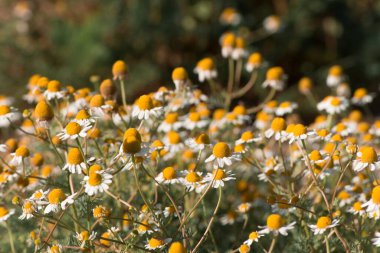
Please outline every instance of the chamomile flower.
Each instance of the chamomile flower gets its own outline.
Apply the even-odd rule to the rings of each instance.
[[[53,110],[49,104],[45,101],[40,101],[36,106],[34,112],[34,116],[39,126],[44,128],[48,128],[49,126],[50,121],[54,118],[54,114]]]
[[[284,115],[293,113],[293,111],[299,106],[296,103],[288,101],[287,101],[280,103],[275,112],[277,116],[284,116]]]
[[[23,203],[22,210],[22,215],[19,216],[19,218],[20,220],[29,219],[33,217],[33,212],[37,211],[36,210],[36,207],[34,203],[32,201],[28,200],[27,200]]]
[[[16,121],[20,118],[20,114],[15,111],[15,109],[7,105],[0,105],[0,128],[3,127],[9,127],[12,122]]]
[[[46,252],[51,253],[61,253],[63,252],[63,248],[61,244],[55,244],[53,245],[48,247],[48,251]]]
[[[354,171],[359,172],[366,168],[371,169],[369,170],[373,171],[380,168],[380,161],[376,151],[373,147],[367,146],[362,146],[357,153],[356,159],[353,162],[353,167]]]
[[[197,136],[198,137],[192,138],[190,138],[185,141],[185,144],[195,151],[199,151],[211,146],[211,144],[209,136],[205,133],[202,133]]]
[[[362,205],[363,208],[366,207],[366,212],[368,213],[369,217],[378,219],[380,216],[380,186],[377,186],[373,188],[371,195],[371,199]]]
[[[151,250],[157,250],[161,249],[166,246],[166,244],[170,243],[171,239],[162,239],[154,237],[153,237],[151,238],[150,238],[145,246],[146,249]]]
[[[81,232],[80,233],[76,232],[76,237],[79,242],[81,242],[81,248],[83,248],[84,247],[86,242],[89,241],[93,241],[96,237],[97,233],[93,231],[92,230],[91,234],[87,231],[85,230]]]
[[[238,60],[243,58],[247,56],[246,44],[245,40],[241,37],[236,37],[235,40],[235,46],[232,52],[232,57],[234,60]]]
[[[243,243],[250,246],[251,246],[253,242],[258,242],[259,238],[263,236],[260,232],[256,231],[254,231],[250,233],[247,240]]]
[[[74,140],[79,138],[80,137],[85,138],[87,135],[88,130],[91,128],[91,125],[81,125],[78,123],[73,121],[68,123],[61,133],[57,134],[58,137],[62,140],[66,140],[70,139]]]
[[[112,175],[107,173],[103,171],[98,171],[94,172],[88,174],[90,175],[84,177],[85,187],[85,192],[90,196],[106,191],[109,187],[109,186],[112,182]]]
[[[156,118],[160,115],[162,111],[162,107],[155,107],[152,100],[151,96],[147,95],[141,95],[133,107],[132,112],[132,117],[138,118],[140,120],[147,120],[151,118]]]
[[[212,173],[208,173],[204,178],[205,182],[209,182],[212,183],[212,187],[215,188],[223,187],[225,183],[231,180],[235,180],[236,179],[232,173],[231,171],[226,171],[222,169],[218,168],[216,168]]]
[[[169,184],[175,184],[180,182],[180,179],[177,174],[179,173],[172,167],[167,167],[163,169],[156,178],[155,178],[158,183]]]
[[[237,145],[247,144],[260,141],[263,139],[260,137],[254,137],[254,133],[251,131],[246,131],[242,133],[241,136],[235,143]]]
[[[204,179],[201,172],[191,171],[186,171],[182,181],[185,186],[187,191],[194,191],[194,190],[198,193],[199,193],[203,190],[205,186]]]
[[[95,122],[95,119],[91,117],[90,113],[86,110],[84,109],[80,109],[82,110],[79,110],[75,117],[75,119],[73,119],[73,122],[75,122],[79,124],[83,127],[85,127],[91,125]]]
[[[18,148],[17,148],[15,152],[13,153],[11,153],[12,159],[10,162],[11,165],[18,166],[22,164],[24,160],[30,156],[30,152],[28,148],[26,146],[22,146]]]
[[[343,82],[345,78],[343,74],[343,70],[341,66],[337,65],[333,65],[329,70],[329,71],[326,82],[328,87],[336,87],[341,83]]]
[[[368,104],[372,102],[374,98],[374,94],[372,94],[368,93],[367,89],[363,88],[359,88],[356,90],[355,91],[351,100],[353,104],[360,105],[364,105]]]
[[[225,215],[223,215],[220,219],[221,224],[225,226],[227,225],[231,225],[235,223],[238,219],[238,213],[233,210],[228,211]]]
[[[291,144],[296,141],[300,141],[305,140],[310,136],[312,136],[314,133],[312,131],[308,131],[307,127],[301,124],[298,124],[293,127],[291,132],[288,137],[289,139],[289,144]]]
[[[313,231],[314,235],[322,234],[328,229],[333,228],[337,226],[339,222],[339,220],[335,219],[334,218],[332,222],[329,216],[322,216],[318,218],[317,223],[312,225],[308,225],[311,229]]]
[[[14,209],[8,209],[8,208],[4,206],[0,206],[0,223],[2,223],[9,219],[9,217],[13,215],[15,211]]]
[[[229,8],[225,8],[222,12],[219,19],[222,24],[229,25],[238,25],[241,21],[242,18],[239,12],[235,9],[231,7],[227,7]]]
[[[127,64],[123,61],[122,60],[118,60],[113,64],[112,69],[113,79],[116,80],[122,80],[126,78],[128,73],[128,68]]]
[[[188,74],[186,70],[182,67],[178,67],[174,69],[172,73],[172,79],[174,83],[176,88],[176,92],[178,92],[184,90],[184,88],[188,86],[189,82]]]
[[[263,59],[261,54],[257,52],[256,53],[252,53],[248,58],[248,60],[246,64],[246,68],[247,72],[251,72],[255,70],[260,68],[261,67],[263,63]]]
[[[169,112],[171,113],[166,114],[164,121],[161,122],[158,128],[158,131],[163,132],[176,131],[180,128],[182,124],[178,120],[179,118],[178,113],[174,112]]]
[[[266,73],[266,79],[263,84],[263,86],[264,88],[269,87],[276,90],[280,91],[284,89],[285,85],[285,81],[287,78],[287,77],[284,72],[283,68],[279,67],[271,67]]]
[[[182,138],[180,134],[178,132],[174,131],[169,131],[166,135],[164,139],[164,142],[168,148],[170,152],[175,153],[179,152],[180,151],[185,147],[183,141],[182,143]]]
[[[286,124],[285,120],[283,118],[277,117],[272,120],[271,126],[267,131],[266,129],[265,134],[266,138],[271,138],[273,135],[276,141],[280,140],[284,134],[283,131],[285,130]]]
[[[294,229],[294,224],[295,226],[296,222],[293,222],[287,225],[283,224],[285,223],[281,215],[277,214],[272,214],[267,217],[267,225],[265,226],[260,227],[265,229],[260,230],[259,233],[262,234],[274,233],[275,235],[280,234],[286,236],[288,235],[288,231],[292,229]]]
[[[281,25],[281,19],[279,16],[275,15],[271,15],[267,17],[266,17],[263,22],[263,26],[265,30],[269,33],[275,33],[280,29]]]
[[[375,237],[372,239],[371,240],[374,246],[375,245],[376,247],[380,247],[380,232],[375,232]]]
[[[183,124],[184,127],[189,130],[200,129],[205,128],[208,124],[208,120],[206,120],[202,119],[200,113],[196,112],[190,112],[189,114],[184,121]]]
[[[236,38],[234,34],[229,32],[230,33],[227,33],[222,36],[220,42],[221,40],[222,51],[221,51],[223,58],[227,58],[231,57],[234,49],[235,45]]]
[[[361,201],[357,201],[348,209],[348,213],[349,212],[356,215],[363,216],[365,213],[365,211],[363,207],[362,206],[363,203]]]
[[[343,98],[345,97],[331,96],[326,96],[322,101],[317,104],[317,109],[320,111],[324,111],[328,113],[333,115],[342,113],[343,112],[347,109],[349,105],[347,99]]]
[[[63,92],[61,85],[62,86],[60,82],[55,80],[51,80],[47,85],[47,88],[45,92],[43,94],[48,101],[53,100],[58,100],[63,98],[65,94],[64,90]]]
[[[47,206],[45,208],[44,213],[46,214],[52,212],[56,213],[57,212],[59,211],[61,204],[66,198],[66,195],[63,190],[59,188],[56,188],[52,190],[49,192],[47,199],[48,198]]]
[[[185,253],[187,252],[186,249],[181,242],[178,241],[176,242],[171,243],[170,247],[169,248],[168,253]]]
[[[380,136],[380,120],[376,120],[371,127],[369,131],[372,135],[373,134],[378,137]]]
[[[251,209],[252,205],[251,203],[245,202],[243,204],[242,202],[239,206],[238,204],[237,210],[238,212],[243,214],[248,212]]]
[[[92,96],[89,102],[90,111],[91,115],[93,115],[101,118],[102,116],[103,118],[107,110],[111,109],[111,106],[105,103],[105,101],[104,97],[100,94],[94,94],[96,95]]]
[[[239,249],[239,253],[249,253],[251,249],[249,245],[247,244],[243,244],[239,247],[238,251]]]
[[[67,170],[71,173],[73,173],[82,174],[82,170],[86,169],[86,164],[83,157],[81,152],[79,148],[70,148],[67,157],[67,162],[63,168],[63,170]]]
[[[214,145],[212,153],[205,161],[205,163],[207,163],[212,162],[215,169],[218,168],[222,168],[226,165],[227,166],[231,166],[233,161],[237,161],[241,158],[236,154],[233,153],[227,143],[223,142],[219,142]]]
[[[198,78],[200,82],[203,82],[207,80],[215,79],[217,76],[217,71],[214,62],[211,58],[204,58],[198,62],[196,67],[195,67],[194,71],[198,76]]]

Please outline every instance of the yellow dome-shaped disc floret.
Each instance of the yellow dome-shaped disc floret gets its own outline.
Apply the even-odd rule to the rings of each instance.
[[[48,103],[45,102],[47,101],[40,101],[36,106],[34,111],[34,115],[37,120],[42,121],[49,121],[54,118],[54,113],[52,109]]]
[[[171,131],[167,133],[167,137],[169,142],[169,144],[179,144],[181,142],[181,138],[180,134],[174,131]]]
[[[167,167],[162,171],[164,179],[167,180],[171,180],[176,178],[176,172],[174,168],[172,167]]]
[[[126,63],[124,61],[120,60],[119,60],[115,62],[112,67],[112,71],[114,79],[124,79],[127,75],[128,71],[128,67]]]
[[[71,148],[68,153],[67,158],[69,164],[78,165],[85,161],[79,149],[77,148]]]
[[[89,119],[90,117],[90,115],[87,110],[83,109],[81,109],[76,115],[75,119],[78,120],[82,120]]]
[[[219,169],[215,169],[213,172],[213,176],[214,180],[220,180],[224,179],[226,175],[224,171],[222,169],[218,168]]]
[[[102,95],[98,94],[97,94],[93,96],[92,97],[90,101],[90,107],[100,107],[104,105],[105,101]]]
[[[141,151],[141,141],[135,136],[128,136],[123,142],[123,151],[128,154],[135,154]]]
[[[202,70],[211,70],[215,69],[215,65],[213,60],[210,58],[205,58],[201,60],[197,63],[197,68],[201,69]]]
[[[179,80],[184,81],[188,79],[188,74],[186,70],[184,70],[186,69],[182,67],[178,67],[174,69],[172,73],[172,79],[175,80]]]
[[[74,135],[79,134],[82,129],[81,125],[75,122],[70,122],[66,125],[65,129],[67,134],[70,135]]]
[[[110,98],[115,95],[116,91],[116,87],[112,81],[111,79],[105,79],[101,84],[99,89],[102,96],[106,98]]]
[[[66,196],[62,189],[56,188],[49,192],[48,196],[48,200],[50,204],[58,204],[67,198],[66,197]]]
[[[139,132],[136,128],[130,128],[128,129],[124,132],[123,140],[124,138],[124,140],[128,137],[133,136],[137,138],[140,142],[142,141],[141,136]]]
[[[272,214],[267,217],[267,227],[272,230],[277,230],[283,226],[283,221],[282,217],[278,214]]]
[[[141,95],[137,101],[136,100],[136,105],[138,106],[140,110],[149,110],[153,108],[154,107],[152,97],[148,95]]]
[[[47,86],[47,90],[50,92],[57,92],[61,90],[61,84],[60,82],[56,80],[52,80],[51,82],[50,80]]]
[[[330,67],[329,71],[329,75],[336,76],[341,76],[343,74],[343,70],[341,66],[337,65],[333,65],[335,66]]]
[[[151,248],[154,249],[158,248],[164,245],[165,243],[163,242],[165,241],[157,238],[155,238],[154,237],[150,239],[148,243]]]
[[[283,68],[279,67],[271,67],[266,73],[266,79],[269,80],[282,80],[284,76],[284,72]]]
[[[169,248],[168,253],[186,253],[186,249],[183,245],[182,243],[177,241],[178,242],[175,242],[171,243],[170,247]]]
[[[373,202],[378,205],[380,204],[380,186],[377,186],[373,188],[371,196]]]
[[[9,210],[5,207],[4,206],[0,206],[0,218],[6,216],[8,213],[9,215]]]
[[[262,55],[261,54],[256,52],[257,53],[253,53],[249,56],[248,61],[248,63],[255,65],[261,65],[263,61]]]
[[[316,223],[317,228],[322,229],[326,228],[327,226],[331,225],[331,220],[330,218],[326,216],[321,216],[323,217],[319,217],[317,221],[317,225]]]
[[[196,172],[192,171],[191,171],[187,174],[186,179],[187,181],[193,183],[195,183],[201,181],[201,178]]]
[[[293,131],[292,130],[293,135],[297,137],[302,135],[305,134],[306,134],[307,130],[307,129],[304,125],[300,124],[298,124],[294,126]]]
[[[377,161],[378,157],[376,152],[374,148],[373,147],[365,146],[361,148],[360,147],[361,157],[361,162],[366,163],[373,163]]]
[[[102,176],[100,174],[96,173],[90,173],[89,175],[88,184],[92,186],[97,186],[101,184],[102,182]]]
[[[16,156],[26,158],[24,157],[29,157],[30,153],[29,149],[27,147],[23,146],[22,146],[18,148],[17,148],[15,152],[15,154]]]
[[[223,142],[219,142],[214,146],[213,151],[213,155],[218,158],[222,158],[231,156],[231,150],[227,143]]]
[[[0,115],[5,115],[9,113],[10,113],[11,110],[9,106],[5,105],[0,105]]]
[[[198,144],[210,144],[210,139],[208,135],[204,133],[199,134],[195,139],[195,142]]]
[[[277,118],[274,118],[271,124],[271,129],[276,132],[280,132],[284,130],[286,126],[286,123],[284,119],[280,117],[275,117]]]

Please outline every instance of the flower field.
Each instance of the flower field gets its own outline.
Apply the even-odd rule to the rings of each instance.
[[[299,103],[281,95],[288,90],[288,76],[282,65],[268,60],[259,50],[250,50],[248,44],[253,41],[242,35],[237,28],[244,18],[235,8],[227,8],[220,14],[219,23],[236,28],[220,34],[217,55],[208,55],[196,62],[186,62],[194,68],[179,66],[167,71],[172,77],[162,86],[130,99],[130,76],[134,69],[127,59],[118,60],[108,67],[108,76],[103,79],[93,77],[88,87],[78,88],[41,74],[33,74],[25,84],[27,91],[22,97],[1,96],[0,101],[0,187],[1,191],[0,212],[0,252],[167,252],[172,253],[223,252],[375,252],[380,245],[380,228],[377,224],[380,217],[380,159],[379,155],[380,127],[379,111],[371,111],[370,107],[379,93],[364,86],[353,89],[344,67],[331,61],[323,83],[317,83],[308,75],[299,79],[295,90]],[[270,36],[280,31],[283,23],[279,16],[271,15],[262,21],[261,36]],[[311,121],[303,120],[298,111],[306,105],[318,115]],[[260,94],[254,102],[246,96]],[[16,106],[18,100],[26,101],[26,106]]]

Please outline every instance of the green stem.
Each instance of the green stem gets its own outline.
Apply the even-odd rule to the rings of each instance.
[[[8,233],[10,246],[12,251],[12,253],[16,253],[15,247],[14,244],[12,232],[10,228],[8,223],[6,221],[6,228]]]

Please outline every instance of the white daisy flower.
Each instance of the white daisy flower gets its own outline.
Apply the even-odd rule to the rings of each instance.
[[[204,58],[197,63],[197,65],[194,70],[194,73],[196,73],[200,82],[205,82],[203,81],[208,80],[215,79],[217,76],[217,71],[215,67],[214,61],[210,58]]]
[[[13,108],[9,106],[5,105],[0,105],[0,128],[3,127],[9,127],[11,123],[16,121],[19,120],[21,115]]]
[[[366,168],[371,169],[369,170],[373,171],[380,168],[380,161],[375,149],[373,147],[367,146],[362,146],[357,153],[356,159],[353,162],[353,167],[354,171],[359,172]]]
[[[258,232],[258,231],[254,231],[250,233],[247,240],[243,242],[245,243],[244,244],[251,246],[253,242],[258,242],[259,238],[263,236],[263,235]]]
[[[18,166],[22,165],[26,158],[27,158],[30,156],[30,152],[28,148],[24,146],[20,146],[22,147],[17,148],[15,152],[10,154],[12,158],[10,162],[10,165]]]
[[[152,98],[151,97],[147,95],[143,95],[138,99],[133,107],[132,112],[132,117],[138,118],[140,120],[147,120],[150,118],[156,118],[160,116],[163,110],[162,107],[154,107]]]
[[[272,214],[267,217],[267,224],[266,226],[262,226],[259,228],[264,228],[264,229],[259,231],[260,234],[267,234],[272,232],[273,233],[276,235],[279,234],[286,236],[288,235],[288,231],[292,229],[294,229],[294,224],[295,226],[296,222],[293,222],[287,225],[284,225],[284,221],[281,216],[282,215],[276,214]]]
[[[64,201],[66,198],[66,194],[61,189],[57,188],[51,190],[48,195],[48,201],[44,211],[45,214],[52,212],[56,213],[57,212],[60,210],[62,201]]]
[[[218,169],[214,169],[213,173],[209,173],[205,176],[204,181],[212,183],[212,187],[215,188],[223,187],[225,182],[236,179],[232,173],[231,171],[224,171],[223,169],[217,168]]]
[[[37,211],[36,210],[35,204],[31,201],[27,200],[23,203],[22,210],[22,215],[19,216],[19,218],[20,220],[29,219],[33,217],[33,212]]]
[[[190,138],[185,141],[185,144],[191,148],[192,150],[197,151],[203,150],[209,147],[211,147],[210,139],[208,135],[204,133],[200,133],[196,138]]]
[[[286,126],[286,123],[284,119],[279,117],[275,118],[274,118],[269,129],[265,131],[265,135],[268,139],[274,136],[275,140],[278,141],[282,139],[283,135],[285,135],[284,131]]]
[[[70,148],[67,157],[67,162],[63,168],[63,170],[67,170],[71,173],[73,173],[82,174],[82,170],[85,170],[86,168],[86,164],[79,148]]]
[[[379,219],[380,215],[380,186],[377,186],[373,188],[370,200],[362,205],[363,208],[367,206],[366,211],[371,218]]]
[[[48,253],[61,253],[63,252],[63,248],[62,245],[58,244],[54,244],[54,245],[48,247]]]
[[[73,121],[68,123],[61,133],[57,134],[58,137],[62,140],[72,139],[72,140],[76,139],[80,137],[85,138],[87,135],[88,130],[91,129],[91,125],[85,125],[83,126]]]
[[[348,209],[348,213],[349,212],[356,215],[363,216],[365,215],[365,211],[362,206],[362,202],[361,201],[357,201]]]
[[[364,105],[368,104],[372,102],[375,96],[375,94],[372,94],[368,93],[367,89],[363,88],[357,88],[359,89],[355,90],[354,94],[351,100],[353,104],[360,105]]]
[[[322,234],[328,229],[333,228],[337,226],[339,222],[339,220],[335,219],[332,222],[330,218],[326,216],[323,216],[318,218],[317,223],[312,225],[308,225],[311,229],[313,231],[314,235]]]
[[[112,175],[109,174],[103,171],[94,171],[96,172],[89,173],[89,175],[84,177],[85,187],[85,192],[90,196],[96,195],[96,194],[100,192],[100,193],[105,191],[108,190],[109,186],[112,182]]]
[[[152,238],[148,240],[147,244],[145,246],[146,249],[151,250],[156,250],[161,249],[166,246],[166,244],[170,243],[171,241],[171,239],[169,238],[165,239],[161,239],[153,237]]]
[[[322,101],[317,104],[317,109],[320,111],[324,111],[328,113],[333,115],[342,113],[342,112],[346,111],[349,105],[349,104],[346,98],[342,97],[334,96],[326,96]]]
[[[187,171],[183,174],[185,174],[182,180],[182,182],[185,186],[187,191],[196,191],[196,193],[200,193],[205,187],[206,185],[202,176],[202,173],[200,172],[191,171]]]
[[[266,79],[263,83],[262,85],[264,88],[269,87],[275,90],[281,91],[282,90],[285,88],[285,82],[287,78],[287,77],[284,72],[283,68],[279,67],[271,67],[266,73]]]
[[[14,214],[15,210],[13,209],[9,209],[4,206],[0,206],[0,223],[5,222],[8,218]]]
[[[177,176],[178,172],[172,167],[167,167],[163,169],[163,171],[158,174],[155,179],[158,183],[169,184],[175,184],[180,182],[182,180]]]
[[[286,102],[282,102],[276,109],[275,113],[279,116],[284,116],[284,115],[293,113],[296,108],[298,107],[297,103],[292,102],[288,101],[284,101]]]
[[[326,82],[328,87],[336,87],[345,80],[345,76],[343,74],[343,70],[341,66],[335,65],[329,69],[329,71]]]
[[[212,162],[215,169],[216,168],[222,168],[225,166],[231,166],[233,162],[233,161],[237,161],[240,160],[240,156],[237,154],[232,153],[230,148],[227,143],[223,142],[219,142],[213,147],[213,151],[212,154],[205,160],[205,164],[206,163]]]

